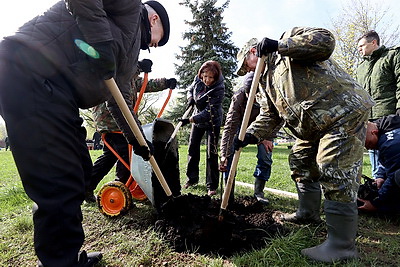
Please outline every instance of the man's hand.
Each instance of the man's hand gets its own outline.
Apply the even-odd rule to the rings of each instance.
[[[104,80],[107,80],[115,76],[116,66],[115,58],[112,47],[113,41],[108,41],[104,42],[100,42],[91,44],[91,45],[97,52],[99,54],[98,57],[89,57],[89,61],[91,65],[100,78]]]
[[[151,142],[146,139],[147,146],[141,146],[137,143],[139,142],[131,143],[135,154],[142,157],[145,161],[148,161],[153,154],[154,152],[154,147]]]
[[[262,41],[257,44],[257,57],[261,57],[264,55],[268,55],[266,54],[270,53],[274,52],[278,50],[278,41],[267,38],[263,38]]]
[[[240,148],[242,148],[248,145],[249,144],[256,144],[258,143],[258,139],[256,137],[249,133],[246,133],[244,137],[243,141],[238,139],[238,136],[235,136],[234,143],[234,148],[237,152]]]
[[[167,79],[166,82],[166,86],[170,89],[175,89],[177,84],[177,80],[174,78],[169,78],[171,79]]]
[[[228,161],[226,157],[221,157],[220,163],[219,166],[219,171],[222,172],[226,172],[227,170],[227,165]]]
[[[359,211],[360,210],[371,212],[377,211],[377,208],[373,205],[372,204],[369,200],[366,200],[358,198],[358,202],[359,201],[363,203],[363,205],[358,207]]]
[[[181,126],[184,126],[190,123],[190,120],[186,118],[181,118],[177,120],[180,121],[182,123]]]
[[[152,67],[153,63],[150,59],[144,59],[140,61],[138,61],[138,65],[141,71],[146,73],[150,73],[152,71]]]
[[[376,178],[374,182],[375,183],[376,183],[378,189],[380,189],[384,183],[385,181],[385,179],[381,178]]]
[[[268,140],[264,140],[260,142],[264,145],[264,146],[267,152],[272,152],[274,146],[272,141]]]

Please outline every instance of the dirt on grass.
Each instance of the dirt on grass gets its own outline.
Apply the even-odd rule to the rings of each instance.
[[[267,246],[268,239],[279,234],[283,235],[286,231],[282,225],[274,220],[272,216],[273,211],[256,200],[256,198],[247,196],[236,198],[234,203],[229,205],[226,211],[220,215],[220,207],[221,203],[220,199],[215,199],[208,196],[199,196],[191,194],[187,194],[175,198],[167,202],[163,207],[158,219],[155,223],[155,227],[159,232],[163,234],[177,252],[190,251],[205,254],[217,254],[221,256],[232,256],[233,254],[240,253],[253,249],[259,249]]]

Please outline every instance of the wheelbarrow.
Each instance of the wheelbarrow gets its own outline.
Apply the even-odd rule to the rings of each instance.
[[[160,184],[156,179],[149,162],[145,161],[139,156],[132,153],[132,146],[129,147],[130,153],[130,164],[126,163],[117,153],[114,149],[105,142],[105,143],[118,159],[130,170],[132,175],[125,184],[118,181],[112,181],[105,184],[100,190],[97,197],[97,201],[100,212],[107,216],[112,217],[121,215],[130,210],[133,204],[132,199],[141,200],[148,199],[157,209],[166,201],[167,197]],[[160,166],[161,171],[166,174],[165,178],[167,183],[172,189],[172,195],[180,195],[179,166],[178,148],[176,139],[167,147],[164,145],[168,142],[172,132],[174,131],[174,127],[171,122],[160,118],[165,107],[170,98],[172,89],[171,88],[169,94],[155,121],[142,127],[147,140],[152,141],[154,148],[154,155],[155,159]],[[145,84],[144,85],[140,91],[142,96],[144,90]],[[135,105],[136,112],[139,105]],[[148,82],[145,75],[145,82]],[[141,97],[137,100],[140,101]]]

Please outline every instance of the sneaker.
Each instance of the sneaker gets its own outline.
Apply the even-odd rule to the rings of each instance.
[[[197,182],[193,183],[189,182],[185,182],[187,183],[184,185],[185,190],[186,189],[190,188],[188,187],[193,187],[197,185]]]
[[[93,192],[94,191],[87,191],[85,194],[85,201],[88,203],[95,203],[97,201],[96,197]]]
[[[209,196],[213,196],[217,194],[216,190],[208,190],[208,194]]]

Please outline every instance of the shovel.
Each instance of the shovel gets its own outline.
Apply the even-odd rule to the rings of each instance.
[[[147,146],[146,140],[142,134],[139,127],[136,122],[132,114],[121,93],[118,87],[113,78],[104,81],[107,86],[114,98],[125,118],[128,124],[133,132],[135,137],[138,141],[141,146]],[[172,192],[169,187],[153,155],[151,155],[149,161],[155,174],[167,196],[168,197],[172,197]],[[139,177],[135,177],[135,179],[139,179]]]
[[[175,137],[179,129],[182,125],[182,123],[180,120],[179,122],[175,128],[174,132],[171,135],[171,136],[165,146],[165,149],[167,149],[169,145]],[[191,107],[190,105],[183,115],[182,118],[185,119],[188,117],[193,108],[193,104]]]
[[[243,141],[246,131],[251,113],[252,107],[254,102],[255,94],[257,90],[259,80],[261,73],[265,66],[265,56],[258,59],[253,80],[252,83],[247,102],[243,119],[238,137],[238,139]],[[223,221],[232,187],[232,186],[237,168],[237,166],[242,148],[238,149],[240,150],[235,151],[225,189],[223,195],[219,214],[218,219],[219,222]]]

